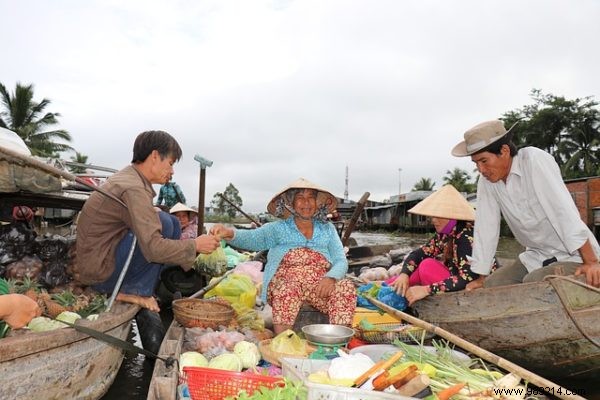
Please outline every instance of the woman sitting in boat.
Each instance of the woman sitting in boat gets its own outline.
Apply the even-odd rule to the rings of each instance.
[[[326,221],[327,214],[336,208],[337,200],[331,193],[302,178],[277,193],[269,203],[267,208],[270,213],[284,219],[269,223],[252,230],[237,230],[218,224],[212,227],[210,233],[226,240],[233,246],[254,251],[269,250],[263,278],[262,299],[270,304],[273,310],[273,327],[276,334],[292,327],[304,301],[329,316],[330,323],[351,326],[356,304],[356,291],[351,281],[344,279],[348,266],[341,241],[333,225]]]
[[[464,290],[468,283],[478,278],[478,274],[471,271],[468,258],[472,251],[474,211],[472,207],[452,185],[445,185],[409,210],[409,213],[431,217],[431,221],[436,231],[435,236],[430,239],[428,243],[413,251],[404,260],[400,275],[387,281],[399,294],[406,297],[410,305],[419,300],[439,292]],[[497,268],[494,262],[493,269]]]
[[[197,231],[198,227],[197,222],[197,211],[189,207],[182,203],[177,203],[168,211],[173,215],[179,220],[181,228],[181,235],[180,239],[184,240],[187,239],[195,239],[197,236]]]

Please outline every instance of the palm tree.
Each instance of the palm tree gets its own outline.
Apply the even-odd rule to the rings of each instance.
[[[430,178],[426,178],[422,177],[414,186],[412,190],[413,191],[432,191],[435,185],[435,181],[434,183]]]
[[[88,156],[78,152],[75,152],[75,156],[71,156],[71,161],[72,161],[79,164],[87,164],[88,160]],[[70,169],[72,173],[83,173],[87,172],[85,167],[77,166],[72,166],[68,169]]]
[[[443,181],[447,184],[451,184],[460,192],[464,192],[471,193],[475,191],[475,185],[468,182],[471,178],[468,172],[460,168],[456,167],[452,170],[446,170],[446,176],[443,177]]]
[[[570,132],[564,135],[558,149],[567,161],[562,167],[562,173],[564,178],[575,178],[585,176],[592,176],[596,174],[600,165],[600,157],[597,152],[600,146],[600,123],[597,112],[592,118],[587,118],[580,123],[574,125]]]
[[[29,148],[33,155],[48,157],[58,157],[58,153],[74,149],[67,144],[54,141],[58,139],[70,142],[72,138],[66,130],[45,130],[49,127],[58,124],[59,113],[43,113],[45,108],[50,104],[50,100],[44,98],[39,104],[33,100],[34,91],[32,85],[23,85],[17,83],[13,95],[9,93],[4,85],[0,83],[0,96],[4,110],[0,111],[0,126],[16,132],[24,141]]]

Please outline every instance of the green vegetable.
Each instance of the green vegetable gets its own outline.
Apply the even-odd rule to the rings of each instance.
[[[247,394],[246,391],[241,391],[238,395],[225,397],[225,400],[298,400],[306,400],[308,396],[308,391],[301,381],[296,382],[283,378],[284,386],[276,386],[270,389],[265,387],[262,387],[252,393],[252,395]]]
[[[56,321],[46,317],[36,317],[29,322],[28,327],[31,331],[36,332],[41,332],[53,330],[58,329],[65,328],[68,326],[59,321]]]
[[[185,352],[181,354],[179,359],[180,373],[183,372],[183,367],[189,366],[192,367],[207,367],[209,364],[208,360],[201,353],[193,351],[188,351],[190,352]]]
[[[238,355],[231,353],[223,353],[211,359],[208,365],[208,368],[220,369],[237,372],[241,372],[242,368],[242,362]]]
[[[261,356],[257,346],[253,343],[246,341],[241,341],[235,344],[233,351],[241,359],[243,368],[250,368],[255,367],[260,362]]]
[[[61,321],[68,322],[66,323],[74,324],[76,320],[81,319],[80,315],[76,313],[68,311],[65,311],[61,313],[56,317],[56,320]]]

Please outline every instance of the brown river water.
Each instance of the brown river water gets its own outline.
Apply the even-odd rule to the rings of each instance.
[[[102,400],[139,400],[146,399],[153,368],[153,362],[142,355],[132,356],[126,355],[114,383]],[[430,235],[414,234],[392,235],[388,233],[373,233],[353,232],[352,237],[356,239],[358,245],[388,244],[389,243],[398,244],[400,248],[406,248],[407,252],[425,242]],[[584,398],[600,400],[600,384],[595,382],[567,381],[556,383],[581,394]],[[513,259],[522,251],[522,247],[512,238],[501,238],[496,255],[501,259]],[[141,343],[135,325],[129,336],[129,341],[140,347]],[[169,316],[164,316],[167,321]]]

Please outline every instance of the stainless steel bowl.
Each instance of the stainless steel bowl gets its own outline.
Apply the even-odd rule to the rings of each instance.
[[[310,342],[318,344],[322,344],[339,345],[348,343],[354,334],[354,329],[342,325],[326,324],[313,324],[311,325],[307,325],[302,328],[305,338]]]

